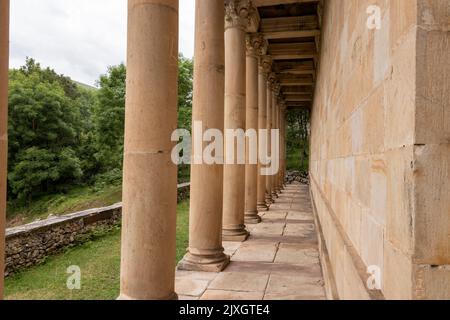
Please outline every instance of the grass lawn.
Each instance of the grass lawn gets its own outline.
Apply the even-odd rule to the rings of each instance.
[[[119,184],[105,187],[100,189],[90,186],[74,187],[65,193],[46,195],[33,200],[31,204],[25,205],[13,201],[8,203],[7,218],[7,228],[21,225],[35,221],[37,219],[45,219],[50,215],[61,215],[89,209],[109,206],[121,202],[122,192],[122,186]],[[179,183],[189,182],[190,178],[190,166],[183,165],[179,167],[178,177]]]
[[[46,219],[50,214],[55,215],[60,215],[88,209],[108,206],[116,203],[121,202],[122,192],[122,188],[120,184],[117,186],[111,186],[100,190],[96,190],[91,187],[77,187],[64,194],[57,194],[45,196],[33,201],[29,206],[16,206],[13,204],[8,204],[7,221],[7,227],[12,227],[32,222],[38,219]]]
[[[44,264],[33,267],[5,280],[5,294],[7,300],[36,300],[73,300],[107,300],[116,299],[119,293],[120,240],[120,230],[118,228],[110,232],[101,235],[82,245],[72,248],[61,254],[48,258]],[[177,262],[182,258],[188,245],[188,221],[189,201],[184,201],[178,205],[177,234]],[[66,284],[67,279],[70,275],[66,273],[67,268],[73,265],[79,266],[81,270],[81,290],[68,290]]]
[[[309,164],[309,160],[308,157],[303,157],[303,164],[301,158],[301,152],[300,147],[296,149],[287,153],[287,160],[286,158],[287,165],[287,169],[289,170],[302,171],[308,171]]]

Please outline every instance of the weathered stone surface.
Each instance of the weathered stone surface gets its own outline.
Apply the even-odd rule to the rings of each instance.
[[[279,223],[262,222],[255,227],[252,233],[254,235],[261,235],[259,234],[268,235],[282,235],[284,230],[285,224]]]
[[[296,265],[301,265],[303,266],[319,264],[319,251],[315,248],[305,248],[301,245],[297,244],[289,244],[281,243],[275,259],[275,263],[282,263]]]
[[[204,295],[199,300],[237,300],[235,301],[243,300],[252,301],[263,300],[264,292],[250,292],[238,291],[216,290],[207,290]]]
[[[278,248],[278,245],[275,243],[258,243],[252,242],[254,243],[245,243],[237,250],[232,259],[234,261],[248,261],[269,262],[273,262]]]
[[[323,285],[323,280],[320,278],[300,277],[295,277],[276,275],[271,275],[264,298],[266,300],[325,300],[325,293]]]
[[[262,228],[260,235],[253,235],[245,242],[224,242],[225,251],[233,255],[230,263],[222,273],[195,272],[176,270],[176,284],[182,299],[223,300],[282,300],[325,299],[324,281],[319,256],[317,239],[316,230],[307,221],[291,220],[286,219],[286,214],[282,214],[282,219],[271,220],[277,223],[264,222],[261,224],[278,225],[278,228],[293,225],[301,224],[312,230],[311,237],[300,237],[281,235],[265,234]],[[286,186],[292,191],[292,195],[286,197],[293,201],[300,202],[308,200],[309,191],[298,184]],[[279,212],[269,209],[266,215],[279,215]],[[205,288],[206,283],[206,292],[198,296]]]
[[[205,291],[207,287],[210,282],[206,280],[195,280],[190,278],[184,277],[182,278],[177,278],[175,282],[175,291],[176,291],[178,295],[198,297],[202,295]]]
[[[234,291],[257,292],[261,292],[263,293],[266,287],[269,276],[265,275],[251,273],[233,272],[225,272],[218,275],[209,286],[208,289],[219,290]]]
[[[445,200],[449,193],[449,163],[450,114],[448,106],[450,100],[449,7],[447,1],[412,0],[378,1],[381,15],[381,29],[367,29],[365,11],[373,3],[368,0],[354,1],[327,1],[323,20],[322,51],[312,111],[310,172],[312,192],[330,262],[327,272],[334,278],[340,298],[349,299],[382,298],[424,299],[448,296],[448,290],[438,283],[446,284],[449,276],[450,246],[448,239],[450,232],[450,202]],[[381,291],[367,290],[366,285],[368,267],[380,269]],[[291,207],[299,210],[302,205],[294,202]]]
[[[108,207],[92,209],[60,216],[54,216],[44,220],[38,221],[25,225],[8,229],[6,231],[6,244],[5,275],[8,276],[22,268],[28,267],[43,262],[46,257],[58,253],[66,247],[85,241],[91,232],[99,228],[110,228],[121,223],[122,204],[119,203]],[[181,201],[189,197],[190,183],[185,183],[178,186],[178,199]]]

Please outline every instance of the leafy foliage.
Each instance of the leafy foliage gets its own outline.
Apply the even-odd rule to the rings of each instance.
[[[25,66],[18,70],[10,71],[9,110],[9,174],[8,178],[10,187],[9,192],[14,197],[31,200],[33,194],[58,190],[64,184],[76,181],[83,176],[82,164],[77,154],[84,131],[83,118],[80,99],[82,95],[65,77],[58,75],[51,69],[42,69],[38,63],[31,59],[27,59]]]
[[[113,185],[120,184],[122,176],[126,81],[126,68],[124,64],[109,67],[106,74],[102,75],[98,82],[98,89],[79,84],[49,68],[43,68],[35,60],[27,58],[25,66],[10,71],[9,108],[9,154],[8,164],[9,200],[17,200],[29,203],[34,198],[54,193],[65,192],[77,186],[93,185],[93,191]],[[179,103],[178,110],[180,127],[191,129],[192,99],[193,61],[180,55],[179,62]],[[183,179],[188,179],[188,168],[181,168]]]
[[[309,110],[292,110],[287,113],[287,145],[288,165],[288,169],[299,170],[304,172],[308,172],[309,145],[310,127],[309,128],[310,120],[310,114]]]
[[[95,141],[97,149],[95,156],[96,160],[100,163],[100,171],[103,172],[117,168],[121,168],[122,164],[124,132],[125,100],[126,84],[126,69],[124,64],[108,68],[108,73],[100,77],[97,103],[95,104],[94,111]]]

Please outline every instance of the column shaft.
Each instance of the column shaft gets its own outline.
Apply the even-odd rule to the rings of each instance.
[[[196,0],[196,23],[194,75],[193,114],[193,128],[195,122],[202,122],[202,133],[211,128],[223,131],[224,123],[224,9],[222,1]],[[222,271],[229,264],[229,257],[225,255],[222,245],[223,175],[223,164],[213,164],[197,163],[193,160],[191,167],[189,246],[188,252],[177,268],[184,270],[216,272]],[[202,150],[195,150],[195,142],[192,155],[202,156]],[[203,139],[194,132],[193,139]],[[203,149],[207,145],[203,143]]]
[[[262,60],[258,71],[258,92],[259,90],[258,99],[258,104],[259,108],[258,117],[258,121],[259,129],[267,129],[267,76],[264,69]],[[261,174],[261,171],[263,167],[259,161],[258,170],[258,186],[257,203],[257,207],[258,211],[267,211],[268,209],[265,198],[266,192],[266,176]]]
[[[268,132],[267,143],[268,152],[267,153],[270,158],[271,154],[271,134],[273,114],[273,92],[271,87],[270,78],[267,83],[267,128]],[[274,201],[272,195],[272,183],[273,181],[272,176],[268,175],[267,177],[266,175],[266,204],[269,206],[274,203]]]
[[[4,277],[5,245],[5,229],[6,207],[7,170],[7,163],[8,143],[7,139],[8,125],[8,83],[9,49],[9,0],[0,0],[0,300],[3,300]]]
[[[277,95],[275,91],[275,87],[274,85],[272,96],[272,129],[277,129],[277,116],[278,102]],[[271,188],[272,198],[274,199],[278,198],[277,189],[277,184],[276,173],[274,173],[271,177],[272,182],[271,183]],[[276,155],[272,155],[272,157],[276,157],[280,155],[274,154]]]
[[[225,38],[225,130],[240,130],[245,131],[246,125],[246,49],[245,36],[246,18],[241,15],[246,10],[242,10],[240,1],[236,0],[227,1]],[[245,228],[244,214],[245,208],[245,164],[239,164],[237,157],[238,153],[236,139],[229,141],[231,138],[225,134],[225,144],[235,145],[235,156],[232,163],[226,162],[224,169],[223,212],[223,239],[226,241],[245,241],[249,234]],[[231,156],[225,152],[226,158]]]
[[[282,105],[281,104],[280,113],[279,125],[280,131],[280,168],[277,179],[278,179],[278,183],[280,192],[282,191],[284,186],[283,187],[284,163],[283,165],[284,157],[284,133],[283,122],[284,110]]]
[[[284,189],[285,170],[286,164],[286,110],[284,105],[283,108],[281,112],[281,119],[280,123],[281,131],[281,140],[280,144],[281,152],[281,160],[280,181],[281,189]]]
[[[246,152],[247,156],[245,180],[245,224],[253,224],[261,222],[261,219],[258,214],[257,205],[258,175],[258,166],[257,162],[250,163],[250,157],[251,153],[257,154],[258,149],[257,145],[258,119],[258,62],[257,49],[259,38],[258,36],[248,35],[247,40],[246,76],[246,127],[248,135],[247,137]],[[253,130],[255,134],[253,137],[254,141],[251,141],[250,134],[250,130]]]
[[[174,144],[171,140],[171,134],[177,127],[178,33],[178,0],[128,0],[127,93],[126,98],[124,162],[122,243],[120,299],[158,300],[175,299],[174,287],[176,248],[177,165],[171,161],[171,154]]]
[[[282,158],[281,137],[282,132],[281,131],[281,127],[280,123],[281,119],[281,109],[280,101],[277,101],[276,114],[276,127],[279,131],[278,148],[278,155],[277,153],[279,165],[279,169],[275,175],[274,177],[276,182],[275,185],[275,190],[277,194],[281,194],[281,184],[280,177]]]

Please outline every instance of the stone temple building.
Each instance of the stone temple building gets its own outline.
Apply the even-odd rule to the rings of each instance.
[[[128,31],[127,82],[120,299],[173,299],[185,297],[183,279],[194,287],[202,283],[211,298],[267,298],[392,299],[450,299],[450,0],[196,0],[195,62],[193,120],[202,121],[204,128],[231,129],[280,129],[281,170],[273,176],[261,176],[262,165],[192,164],[189,250],[176,269],[175,262],[177,167],[171,160],[171,135],[177,126],[178,0],[128,0]],[[312,114],[311,125],[310,187],[284,184],[286,113],[297,108],[309,108]],[[9,0],[0,0],[0,228],[2,249],[6,188]],[[295,262],[287,267],[288,261],[307,259],[309,250],[317,251],[317,275],[314,267]],[[284,292],[297,283],[300,290],[294,295]],[[315,237],[301,236],[312,230]],[[324,294],[315,293],[318,286]],[[3,270],[3,249],[0,265]],[[274,231],[281,224],[281,232]]]

